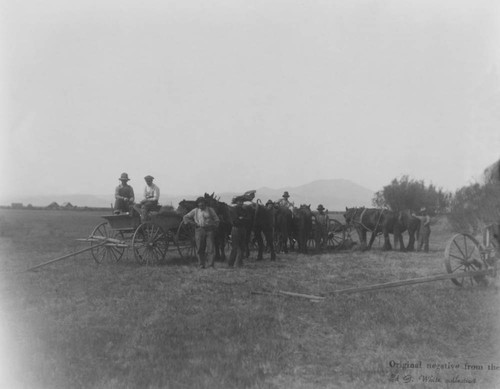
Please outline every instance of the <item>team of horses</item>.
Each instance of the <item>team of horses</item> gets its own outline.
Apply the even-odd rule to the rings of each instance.
[[[307,241],[312,237],[314,232],[313,213],[310,206],[304,204],[292,210],[287,207],[280,207],[276,203],[263,205],[259,200],[257,202],[245,203],[243,209],[245,214],[247,237],[245,257],[249,256],[251,244],[257,246],[257,260],[262,260],[265,252],[269,251],[271,260],[276,260],[276,252],[287,252],[295,249],[296,243],[298,252],[307,253],[308,249]],[[389,236],[394,235],[394,249],[406,250],[410,251],[414,250],[415,241],[420,225],[419,219],[411,216],[409,212],[398,212],[382,209],[357,207],[347,208],[344,215],[346,226],[357,231],[362,249],[370,249],[376,237],[381,234],[385,237],[383,249],[388,250],[392,249]],[[216,259],[225,260],[225,249],[230,235],[235,213],[235,207],[222,201],[212,194],[205,193],[204,197],[208,206],[213,207],[220,219],[219,227],[215,235],[215,253]],[[197,206],[196,201],[184,200],[179,203],[178,212],[185,214]],[[409,236],[409,244],[405,246],[403,240],[403,234],[406,230]],[[368,233],[372,233],[369,242],[367,242]]]

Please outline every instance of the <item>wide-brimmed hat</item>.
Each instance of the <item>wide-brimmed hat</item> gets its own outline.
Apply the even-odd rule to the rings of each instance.
[[[287,192],[289,191],[286,191],[284,192],[282,197],[290,197],[289,193]]]
[[[122,173],[119,179],[119,180],[124,181],[129,181],[128,174],[126,173]]]
[[[149,175],[148,175],[143,178],[146,180],[152,180],[155,178],[153,176]]]
[[[324,210],[325,209],[323,205],[321,204],[319,204],[317,208],[317,210]]]

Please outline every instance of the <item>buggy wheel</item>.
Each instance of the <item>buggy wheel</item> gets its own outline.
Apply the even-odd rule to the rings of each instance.
[[[178,249],[179,255],[183,258],[192,258],[196,256],[197,249],[195,239],[195,229],[194,225],[187,223],[181,222],[177,230],[175,241]]]
[[[135,258],[139,264],[143,265],[156,264],[164,260],[168,249],[169,240],[163,229],[159,226],[150,222],[146,222],[139,225],[139,226],[134,233],[132,240],[132,246]]]
[[[447,272],[451,274],[453,273],[457,275],[457,278],[452,278],[451,281],[456,285],[460,287],[469,285],[472,286],[476,284],[486,284],[486,279],[484,275],[460,277],[460,273],[465,272],[477,271],[482,269],[482,259],[480,246],[476,239],[470,235],[460,233],[453,236],[446,246],[444,262]]]
[[[328,227],[328,236],[327,247],[334,250],[341,248],[343,246],[346,239],[346,229],[344,225],[335,219],[330,219]]]
[[[108,222],[103,222],[95,227],[91,235],[92,238],[90,247],[98,245],[100,246],[91,249],[92,256],[97,263],[101,263],[104,261],[118,262],[122,257],[125,250],[125,243],[117,243],[109,242],[104,245],[100,245],[100,244],[107,239],[113,239],[123,241],[123,235],[119,232],[112,230]]]

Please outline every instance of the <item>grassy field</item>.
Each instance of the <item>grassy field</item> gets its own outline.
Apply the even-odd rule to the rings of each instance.
[[[96,212],[0,210],[0,345],[1,349],[0,388],[337,388],[379,388],[410,387],[491,388],[500,387],[500,370],[490,370],[489,365],[500,366],[499,297],[497,280],[491,278],[488,287],[458,288],[447,280],[368,293],[333,296],[332,292],[339,289],[444,273],[443,254],[446,241],[452,236],[445,219],[432,226],[431,253],[370,252],[348,251],[315,255],[279,254],[277,262],[248,260],[242,269],[228,270],[219,262],[216,269],[199,270],[193,261],[174,259],[161,266],[139,267],[129,252],[120,262],[97,265],[89,252],[30,272],[23,271],[29,267],[86,246],[74,239],[88,236],[101,219]],[[321,302],[272,294],[278,290],[324,296]]]

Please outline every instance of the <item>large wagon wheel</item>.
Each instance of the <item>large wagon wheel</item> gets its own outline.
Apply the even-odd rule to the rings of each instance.
[[[107,239],[111,239],[123,241],[123,235],[119,232],[112,230],[108,222],[103,222],[95,227],[91,235],[91,246],[100,245],[90,250],[94,259],[97,263],[101,263],[104,261],[112,261],[117,262],[122,258],[126,245],[123,243],[121,244],[117,242],[109,242],[104,245],[100,244]]]
[[[343,247],[344,243],[346,239],[346,226],[341,223],[335,219],[330,219],[328,229],[328,236],[327,247],[335,250]]]
[[[159,226],[150,222],[146,222],[139,225],[140,226],[136,229],[132,238],[132,246],[135,258],[139,264],[143,265],[156,264],[165,259],[166,253],[168,249],[169,240],[163,229]]]
[[[183,222],[178,227],[176,235],[175,240],[179,253],[182,258],[191,258],[196,257],[197,248],[195,240],[195,228],[193,224]]]
[[[472,286],[476,284],[485,284],[486,280],[484,275],[469,276],[465,277],[460,277],[460,273],[465,272],[469,272],[481,270],[483,268],[481,250],[479,243],[475,238],[468,234],[459,233],[453,236],[446,246],[444,262],[447,272],[451,274],[454,273],[458,276],[450,280],[456,285],[462,287],[468,285]]]

